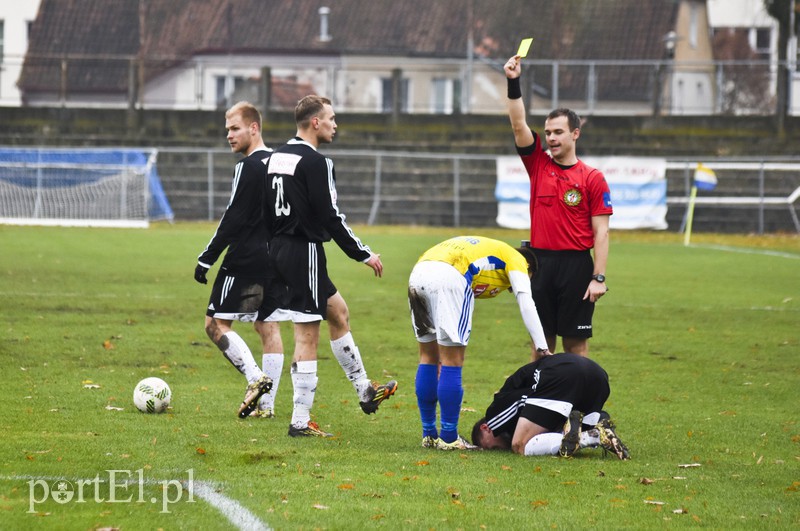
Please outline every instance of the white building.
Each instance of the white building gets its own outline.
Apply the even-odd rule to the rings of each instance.
[[[707,6],[710,26],[713,32],[728,28],[743,30],[747,31],[748,40],[752,50],[756,52],[760,58],[778,61],[778,39],[779,35],[778,22],[767,13],[763,0],[707,0]],[[800,76],[797,71],[797,43],[796,35],[787,52],[787,58],[791,59],[794,54],[794,67],[792,71],[791,87],[789,104],[790,113],[795,115],[800,114]],[[775,72],[772,68],[773,82],[770,87],[771,94],[775,94]]]
[[[29,29],[37,14],[40,0],[26,0],[22,1],[6,0],[0,0],[0,106],[20,106],[20,94],[16,84],[20,74],[21,68],[28,46]]]

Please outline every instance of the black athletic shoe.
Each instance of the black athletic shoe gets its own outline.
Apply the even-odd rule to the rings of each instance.
[[[563,432],[563,437],[559,453],[563,457],[572,457],[580,447],[580,433],[583,414],[579,411],[573,409],[564,425]]]
[[[388,382],[384,385],[380,385],[376,382],[372,382],[372,387],[367,390],[368,396],[368,400],[360,402],[360,406],[363,412],[368,415],[376,412],[381,402],[390,398],[395,392],[398,386],[397,381],[393,380]]]
[[[262,375],[258,380],[248,385],[246,391],[243,401],[238,412],[238,416],[243,419],[248,417],[253,410],[257,407],[260,397],[271,390],[273,383],[271,379],[265,375]]]
[[[614,454],[621,460],[626,460],[630,459],[630,454],[628,449],[619,438],[615,431],[615,426],[611,419],[607,417],[601,419],[596,426],[599,432],[600,438],[600,445],[605,452],[609,452]]]
[[[328,438],[333,437],[333,434],[322,431],[316,422],[309,422],[305,428],[298,428],[290,424],[288,435],[292,437],[317,437]]]

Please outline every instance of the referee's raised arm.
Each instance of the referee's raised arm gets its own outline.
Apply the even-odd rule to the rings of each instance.
[[[527,147],[534,143],[534,135],[527,123],[525,107],[523,102],[520,82],[521,72],[521,65],[520,56],[516,55],[508,59],[504,65],[504,69],[507,79],[508,89],[507,98],[507,104],[508,112],[514,134],[516,147]]]

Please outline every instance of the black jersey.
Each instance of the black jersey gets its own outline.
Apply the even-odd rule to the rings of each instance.
[[[268,265],[268,249],[269,233],[262,214],[263,202],[265,165],[271,154],[270,150],[261,149],[255,151],[237,163],[234,170],[231,198],[215,232],[210,241],[198,258],[199,263],[210,268],[227,247],[227,251],[220,268],[231,274],[256,277],[263,275]]]
[[[534,362],[524,365],[508,378],[496,394],[486,413],[487,424],[495,435],[502,433],[513,434],[520,415],[540,425],[554,430],[563,423],[573,408],[586,414],[601,410],[610,393],[607,373],[598,363],[586,357],[569,353],[562,353],[543,357]]]
[[[333,239],[350,258],[364,262],[372,255],[369,247],[361,242],[345,221],[345,215],[338,210],[333,161],[321,154],[310,144],[299,138],[294,138],[274,152],[268,163],[265,199],[265,211],[273,236],[288,236],[315,243],[327,242]]]

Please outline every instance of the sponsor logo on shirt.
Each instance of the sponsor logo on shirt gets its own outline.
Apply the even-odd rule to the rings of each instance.
[[[474,296],[478,297],[487,290],[490,286],[487,284],[474,285],[473,292]],[[493,288],[489,293],[490,297],[495,297],[500,292],[500,288]]]
[[[576,206],[581,203],[582,197],[581,192],[574,188],[569,190],[564,194],[563,199],[565,203],[569,206]]]

